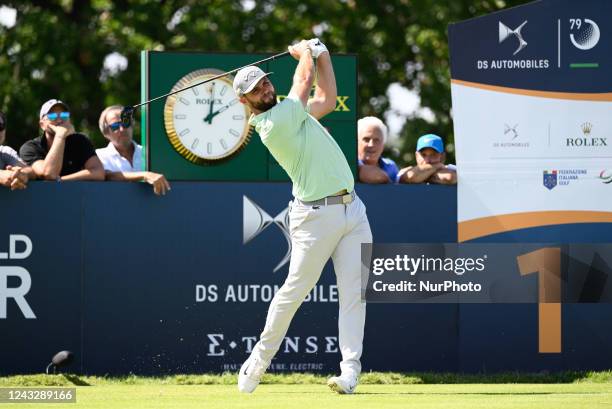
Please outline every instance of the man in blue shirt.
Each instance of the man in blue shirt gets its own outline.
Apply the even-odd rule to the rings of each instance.
[[[416,162],[416,166],[410,166],[401,170],[398,175],[398,183],[427,183],[453,185],[457,184],[457,174],[455,165],[445,165],[445,155],[444,144],[442,138],[434,134],[422,135],[418,140],[415,154]]]
[[[358,122],[358,155],[359,177],[360,182],[376,184],[391,183],[396,183],[399,169],[393,160],[381,156],[384,148],[387,136],[387,127],[381,120],[375,117],[370,116],[362,118]]]

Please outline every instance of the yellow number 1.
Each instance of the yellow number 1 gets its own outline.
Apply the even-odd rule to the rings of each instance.
[[[539,298],[538,296],[539,316],[538,322],[539,330],[539,353],[562,353],[561,330],[561,256],[560,248],[556,247],[549,247],[540,249],[517,257],[520,274],[524,276],[533,273],[538,273]]]

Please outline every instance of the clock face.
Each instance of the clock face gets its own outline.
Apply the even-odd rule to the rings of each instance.
[[[238,98],[233,89],[233,76],[225,76],[172,95],[167,98],[164,110],[164,121],[167,134],[171,144],[178,153],[189,161],[203,165],[227,159],[238,152],[248,143],[253,129],[247,124],[250,113],[248,107],[240,103]],[[179,80],[171,90],[175,91],[206,80],[223,72],[215,69],[202,69],[191,72]]]

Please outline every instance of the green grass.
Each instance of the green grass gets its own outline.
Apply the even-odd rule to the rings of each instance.
[[[43,407],[54,407],[103,409],[128,408],[157,409],[176,408],[187,409],[204,408],[208,409],[245,408],[276,408],[280,409],[307,408],[345,408],[349,409],[368,408],[386,409],[395,408],[413,408],[492,409],[496,408],[505,409],[535,408],[540,409],[586,408],[591,409],[612,407],[612,386],[607,384],[483,384],[425,385],[359,385],[356,395],[346,396],[335,395],[322,385],[262,385],[251,395],[238,394],[235,385],[167,385],[163,384],[131,385],[111,384],[94,387],[77,387],[77,404],[47,404]],[[1,406],[13,408],[40,407],[40,404],[6,404]]]
[[[360,384],[385,385],[444,384],[498,384],[515,383],[534,384],[579,383],[612,383],[612,371],[573,371],[554,373],[522,373],[516,372],[492,374],[421,373],[367,372],[361,374]],[[126,376],[81,376],[64,374],[60,375],[21,375],[0,377],[0,387],[7,386],[76,386],[131,385],[235,385],[237,380],[236,373],[225,373],[221,374],[175,375],[160,377],[148,377],[132,375]],[[305,373],[292,373],[284,374],[266,373],[262,380],[262,384],[311,384],[315,385],[324,384],[330,375],[320,375]]]
[[[557,374],[515,374],[481,375],[365,373],[355,395],[341,396],[330,392],[324,384],[326,377],[310,374],[266,375],[264,382],[251,396],[237,393],[235,374],[211,375],[179,375],[157,378],[132,376],[124,377],[91,377],[31,375],[0,377],[0,387],[17,386],[77,386],[77,404],[44,404],[45,409],[54,407],[104,409],[144,408],[151,409],[179,408],[183,409],[250,408],[264,409],[323,408],[365,408],[388,409],[392,408],[445,409],[519,409],[612,408],[612,371],[600,372],[572,372]],[[40,404],[0,404],[0,408],[40,408]]]

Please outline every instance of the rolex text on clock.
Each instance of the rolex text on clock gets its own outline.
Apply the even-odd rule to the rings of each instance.
[[[164,109],[164,124],[170,143],[177,152],[186,159],[197,164],[206,165],[228,159],[239,152],[248,142],[252,133],[252,127],[248,125],[249,111],[247,106],[240,103],[232,87],[233,76],[226,76],[168,97]],[[223,72],[216,69],[201,69],[192,72],[181,78],[173,87],[172,91],[178,90],[220,74]]]

